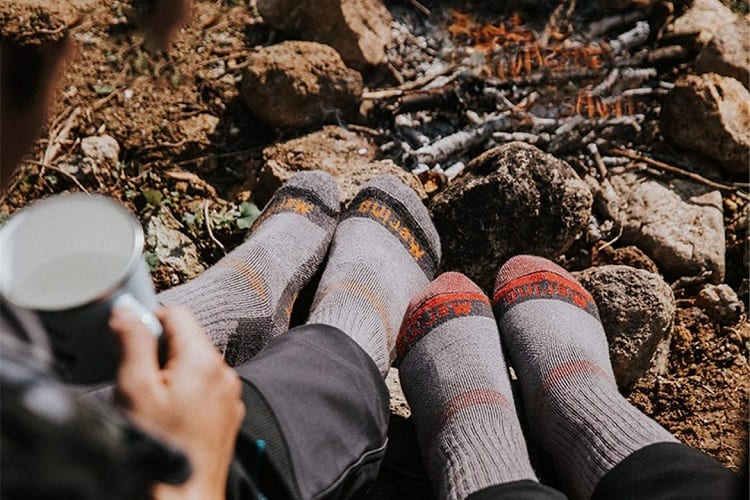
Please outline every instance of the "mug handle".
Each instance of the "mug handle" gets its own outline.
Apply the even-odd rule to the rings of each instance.
[[[130,293],[124,293],[116,298],[113,303],[113,307],[125,307],[133,311],[136,315],[140,317],[140,321],[146,325],[155,337],[160,338],[163,332],[162,326],[160,322],[153,313]]]

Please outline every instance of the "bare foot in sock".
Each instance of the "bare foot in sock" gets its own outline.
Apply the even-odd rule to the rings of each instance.
[[[367,183],[351,203],[338,226],[332,243],[329,258],[316,294],[308,323],[319,323],[334,326],[350,336],[372,357],[383,375],[387,373],[391,360],[391,354],[402,318],[411,297],[432,279],[440,258],[440,244],[438,235],[425,207],[415,193],[394,176],[380,176]]]
[[[589,498],[601,477],[633,452],[655,443],[677,441],[670,433],[630,404],[618,391],[610,362],[607,340],[593,298],[568,272],[546,259],[530,256],[519,256],[511,259],[500,269],[496,281],[493,304],[501,335],[508,357],[518,376],[531,438],[551,454],[561,480],[575,498]]]
[[[298,173],[276,192],[254,225],[248,239],[224,258],[200,276],[187,283],[161,293],[158,298],[162,303],[170,305],[181,304],[189,307],[230,365],[239,364],[249,359],[267,344],[269,340],[288,329],[291,310],[297,294],[315,273],[326,255],[336,224],[339,211],[339,192],[335,180],[327,173],[316,171]]]

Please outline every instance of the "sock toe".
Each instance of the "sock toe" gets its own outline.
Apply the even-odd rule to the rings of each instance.
[[[337,212],[339,211],[340,203],[340,193],[337,182],[331,175],[323,171],[318,170],[314,171],[302,171],[295,174],[285,183],[284,187],[301,189],[315,194],[319,201],[331,210]]]
[[[382,192],[394,199],[404,207],[411,215],[422,231],[427,241],[436,260],[435,265],[438,266],[441,256],[441,248],[440,239],[437,231],[427,209],[414,190],[409,187],[400,180],[395,175],[382,175],[374,178],[364,185],[360,193],[365,193],[369,190],[374,190]]]
[[[553,262],[545,258],[531,255],[519,255],[511,258],[502,266],[498,272],[495,283],[495,293],[504,286],[513,281],[524,276],[538,272],[550,272],[556,274],[565,279],[575,282],[578,282],[569,272]]]
[[[451,319],[463,316],[483,316],[492,317],[492,313],[489,299],[475,283],[461,273],[453,272],[448,272],[441,275],[430,283],[411,300],[403,319],[396,345],[396,367],[401,362],[413,345],[438,325]]]

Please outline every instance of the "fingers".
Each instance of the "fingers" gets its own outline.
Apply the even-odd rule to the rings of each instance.
[[[168,348],[168,363],[179,365],[197,365],[216,361],[221,356],[205,334],[203,329],[187,308],[177,306],[168,308],[160,308],[156,310],[155,314],[162,324]]]
[[[126,403],[132,399],[132,395],[144,391],[150,391],[157,386],[159,379],[159,370],[157,346],[157,339],[148,328],[132,310],[126,307],[117,307],[112,312],[109,319],[110,328],[117,338],[121,348],[121,360],[118,370],[118,393],[126,398]]]

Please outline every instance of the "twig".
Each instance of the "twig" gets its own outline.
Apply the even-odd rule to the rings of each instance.
[[[615,15],[590,23],[588,29],[585,33],[586,38],[592,40],[614,29],[626,26],[641,20],[646,19],[646,13],[639,11],[634,11],[629,13]]]
[[[588,144],[588,148],[593,157],[602,181],[607,178],[608,172],[596,144],[592,142]]]
[[[55,166],[51,165],[46,165],[41,162],[34,160],[26,160],[26,163],[34,164],[43,168],[44,169],[49,169],[61,174],[73,181],[81,190],[87,194],[89,194],[89,192],[80,182],[76,177],[69,173]]]
[[[650,27],[647,21],[638,21],[633,29],[619,35],[616,39],[611,41],[610,46],[614,55],[618,54],[622,52],[642,45],[646,43],[650,35]]]
[[[118,95],[121,92],[126,89],[127,86],[124,86],[114,90],[108,95],[100,99],[93,104],[91,108],[93,111],[98,109]]]
[[[407,82],[394,88],[378,90],[377,91],[365,92],[362,95],[362,99],[367,100],[375,100],[386,99],[394,97],[400,97],[409,91],[418,89],[427,85],[439,77],[447,74],[456,69],[456,66],[447,66],[436,73],[428,75],[413,81]]]
[[[600,251],[612,245],[618,241],[620,239],[624,232],[624,224],[620,224],[620,228],[617,236],[616,236],[611,240],[605,243],[597,249]]]
[[[67,140],[76,118],[80,115],[81,111],[80,107],[75,107],[72,111],[59,131],[52,131],[50,134],[50,140],[42,158],[41,163],[43,168],[50,166],[50,163],[56,158],[60,151],[61,147],[61,143]]]
[[[376,130],[372,128],[360,125],[352,124],[347,124],[346,127],[349,130],[362,133],[374,137],[380,137],[381,134]]]
[[[424,14],[424,15],[429,16],[431,15],[431,11],[417,0],[410,0],[411,5]]]
[[[208,211],[210,200],[206,199],[204,205],[204,217],[206,225],[207,230],[210,238],[220,247],[226,255],[226,250],[224,246],[214,235],[212,230],[212,226],[209,215],[209,211]]]
[[[493,115],[481,125],[460,131],[437,140],[431,144],[421,147],[413,153],[419,163],[423,163],[429,165],[433,165],[439,163],[452,156],[465,151],[481,143],[489,137],[493,132],[509,128],[512,121],[508,118],[509,112],[506,112],[499,115]]]
[[[667,172],[684,177],[688,178],[696,182],[721,190],[734,192],[743,199],[750,200],[750,195],[741,191],[734,185],[708,179],[696,173],[685,170],[639,154],[633,151],[620,148],[615,148],[610,151],[613,154],[626,157],[636,161],[641,161],[659,170]]]

